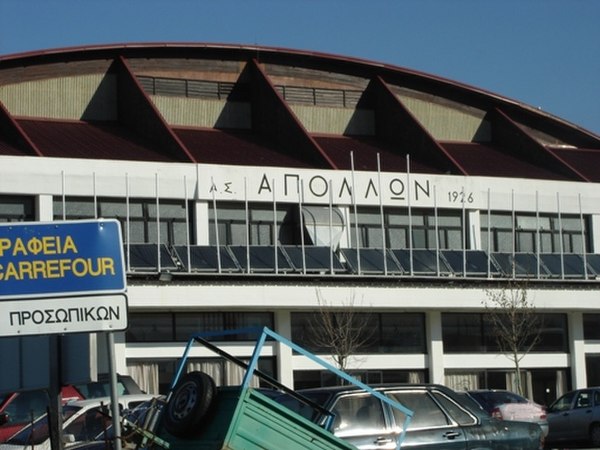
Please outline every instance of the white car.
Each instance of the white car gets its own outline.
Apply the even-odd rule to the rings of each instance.
[[[506,390],[485,389],[477,390],[467,391],[468,395],[479,404],[481,408],[487,412],[493,417],[504,420],[513,421],[524,421],[537,423],[542,430],[544,437],[548,435],[549,429],[546,408],[519,395]]]
[[[110,405],[110,397],[104,397],[70,402],[63,407],[63,448],[67,449],[84,442],[103,440],[104,435],[108,438],[112,437],[111,427],[112,425]],[[0,446],[0,450],[28,450],[32,448],[39,450],[51,450],[47,415],[45,414],[34,422],[19,431]],[[119,396],[120,411],[131,410],[143,403],[153,400],[154,396],[145,394],[136,394]]]

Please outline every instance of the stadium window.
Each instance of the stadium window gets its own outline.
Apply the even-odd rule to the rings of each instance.
[[[157,224],[157,206],[155,200],[137,199],[130,199],[128,205],[125,199],[114,199],[100,198],[95,201],[91,198],[73,197],[66,197],[63,210],[63,199],[55,196],[54,203],[54,220],[74,220],[93,219],[97,217],[117,219],[121,224],[124,242],[129,237],[131,243],[157,243],[158,239]],[[187,225],[192,229],[191,223],[186,225],[185,201],[161,200],[158,206],[158,221],[160,228],[160,242],[171,245],[183,245],[187,244],[188,234],[186,230]]]
[[[34,199],[32,197],[12,196],[0,196],[0,222],[10,222],[35,221]]]
[[[383,216],[387,248],[408,248],[409,236],[412,232],[413,248],[432,249],[463,249],[462,215],[460,211],[438,211],[437,216],[433,210],[411,210],[410,222],[408,215],[408,209],[385,209]],[[354,228],[358,216],[358,235],[361,248],[381,248],[383,242],[382,237],[381,214],[378,208],[359,208],[356,215],[350,213],[352,246],[356,248],[356,235]],[[438,231],[438,240],[435,233],[436,226]]]
[[[299,233],[299,222],[297,210],[297,206],[282,204],[277,206],[275,214],[272,205],[264,204],[248,204],[248,218],[246,218],[246,209],[244,203],[217,204],[216,221],[213,205],[209,204],[209,241],[211,245],[217,245],[216,230],[218,230],[219,245],[247,245],[247,237],[249,237],[249,245],[274,245],[274,235],[279,244],[296,244],[300,242]]]
[[[481,212],[481,229],[483,250],[495,252],[512,252],[514,247],[515,252],[528,252],[553,253],[580,253],[587,252],[589,247],[588,228],[588,217],[583,220],[577,215],[539,214],[540,215],[516,213],[513,221],[511,213],[505,213],[491,212],[489,221],[487,212]]]

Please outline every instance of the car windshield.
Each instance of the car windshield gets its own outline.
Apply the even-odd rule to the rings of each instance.
[[[49,438],[49,432],[47,414],[44,414],[32,423],[28,425],[15,435],[5,442],[9,444],[25,446],[38,445],[40,444]],[[81,407],[71,406],[65,406],[63,409],[63,421],[65,421],[78,411],[82,408]]]
[[[7,414],[10,422],[13,423],[23,423],[30,422],[45,413],[48,403],[48,398],[46,392],[42,390],[34,390],[32,391],[23,391],[14,396],[5,407],[3,412]]]
[[[571,392],[566,394],[558,399],[549,407],[548,411],[563,411],[571,409],[571,404],[575,395],[575,392]]]
[[[49,438],[49,433],[47,415],[46,413],[33,423],[28,425],[15,435],[6,441],[6,444],[9,444],[23,446],[34,446],[40,444]]]

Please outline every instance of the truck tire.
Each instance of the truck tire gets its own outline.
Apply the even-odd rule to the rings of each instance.
[[[175,387],[171,396],[167,404],[163,419],[166,430],[173,435],[179,437],[190,437],[199,434],[203,424],[216,396],[217,390],[214,380],[210,376],[203,372],[190,372],[182,376]]]

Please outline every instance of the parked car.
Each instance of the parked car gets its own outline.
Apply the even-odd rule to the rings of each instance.
[[[467,394],[489,414],[493,417],[500,419],[512,421],[524,421],[537,423],[542,429],[544,436],[547,436],[549,430],[547,416],[546,408],[515,393],[505,390],[482,390],[467,391]]]
[[[110,417],[110,397],[73,401],[63,406],[63,448],[68,449],[75,448],[86,442],[103,441],[112,437],[112,421]],[[0,445],[0,450],[27,450],[33,448],[37,450],[51,450],[47,414],[43,414],[36,420],[23,428],[4,443]],[[153,398],[153,396],[145,394],[126,395],[118,397],[121,411],[131,410]]]
[[[412,385],[384,386],[375,389],[412,410],[414,414],[406,432],[403,444],[406,448],[450,449],[484,448],[489,449],[540,449],[543,444],[543,432],[537,424],[528,422],[506,421],[497,419],[461,400],[455,392],[443,385]],[[406,417],[402,413],[355,386],[343,386],[300,390],[296,393],[332,412],[334,418],[328,426],[328,417],[285,393],[276,400],[315,423],[327,427],[335,435],[347,441],[359,449],[395,449],[397,438]]]
[[[46,412],[49,400],[47,392],[41,389],[7,393],[9,394],[0,395],[0,443],[4,442],[27,424],[31,422]],[[75,400],[84,398],[73,386],[64,386],[61,391],[61,395],[64,403]]]
[[[77,390],[81,394],[83,398],[94,398],[110,396],[110,381],[109,374],[99,374],[96,381],[74,385]],[[128,375],[117,374],[117,395],[130,395],[145,394],[133,379]]]
[[[4,442],[22,428],[45,413],[48,406],[49,399],[46,390],[40,389],[8,393],[0,396],[0,443]],[[63,404],[73,400],[79,400],[87,398],[96,398],[110,396],[110,382],[108,374],[99,374],[97,381],[72,385],[62,386],[61,393]],[[140,388],[130,376],[117,374],[117,395],[123,395],[144,394]]]
[[[600,387],[575,390],[567,393],[559,398],[548,407],[548,413],[549,433],[547,437],[547,445],[559,445],[571,444],[576,445],[585,441],[595,447],[600,447]]]

